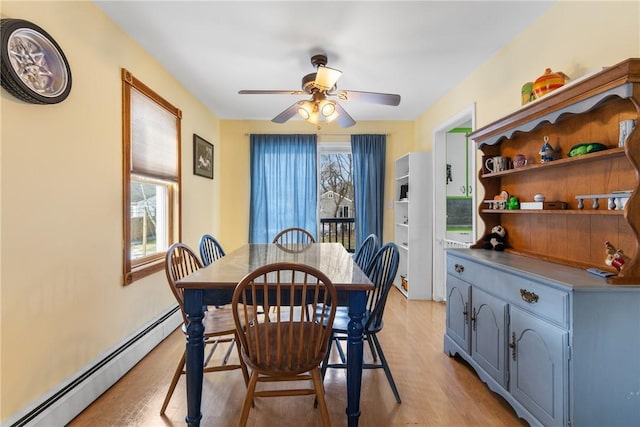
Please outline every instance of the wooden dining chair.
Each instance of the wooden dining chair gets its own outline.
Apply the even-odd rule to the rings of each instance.
[[[364,339],[368,342],[374,363],[363,363],[363,369],[383,369],[397,402],[401,404],[401,399],[390,369],[377,336],[383,327],[383,316],[388,294],[390,290],[397,272],[399,260],[399,253],[397,247],[394,243],[387,243],[376,252],[367,274],[375,288],[368,292],[365,316],[363,317]],[[327,352],[323,361],[321,373],[324,379],[327,368],[346,368],[346,359],[341,346],[341,341],[346,341],[348,331],[349,315],[344,311],[339,311],[336,315],[332,330],[330,344],[335,343],[342,363],[329,363],[329,360],[332,344]]]
[[[283,245],[292,244],[304,244],[315,243],[315,239],[311,233],[305,229],[296,227],[292,227],[283,230],[276,235],[272,242],[273,243],[278,243]]]
[[[241,369],[245,380],[245,384],[248,384],[249,377],[246,365],[240,356],[239,345],[235,345],[240,359],[239,364],[228,364],[228,360],[237,338],[235,324],[230,306],[206,310],[204,320],[203,318],[205,347],[209,346],[211,350],[204,361],[204,373]],[[186,329],[188,321],[184,309],[183,289],[176,287],[176,282],[203,267],[196,254],[186,245],[182,243],[174,243],[167,251],[165,259],[165,268],[166,276],[172,292],[180,307],[183,319],[182,331],[186,334]],[[186,373],[185,366],[185,353],[183,352],[162,405],[160,415],[164,414],[179,379],[181,375]],[[209,366],[210,360],[219,343],[229,343],[228,349],[220,364]]]
[[[225,256],[225,252],[220,244],[212,235],[208,234],[204,234],[201,238],[199,244],[200,257],[204,266],[208,266],[209,265],[221,257]]]
[[[335,314],[336,291],[334,286],[324,273],[310,266],[296,263],[276,263],[263,266],[250,273],[239,282],[234,292],[232,303],[235,323],[241,346],[241,353],[244,361],[252,370],[239,423],[241,427],[246,425],[253,400],[258,397],[316,395],[323,425],[330,426],[329,415],[325,401],[323,384],[319,367],[327,351],[329,338]],[[257,384],[276,382],[280,384],[289,381],[312,381],[313,387],[305,388],[300,384],[295,384],[296,388],[268,387],[258,389]],[[305,315],[305,304],[310,305],[318,313],[317,317]],[[256,314],[262,305],[269,316]]]
[[[368,269],[370,266],[373,259],[379,248],[379,242],[377,236],[374,234],[370,234],[363,242],[356,252],[354,256],[354,261],[366,275]]]

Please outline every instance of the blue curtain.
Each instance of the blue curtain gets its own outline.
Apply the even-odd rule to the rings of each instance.
[[[251,161],[251,185],[249,243],[270,243],[278,232],[288,227],[300,227],[306,229],[316,238],[317,234],[317,158],[316,150],[317,135],[265,135],[251,134],[250,139]]]
[[[382,243],[384,195],[385,161],[386,141],[386,135],[351,135],[351,145],[353,160],[354,188],[355,193],[356,247],[358,248],[369,234],[375,233]]]

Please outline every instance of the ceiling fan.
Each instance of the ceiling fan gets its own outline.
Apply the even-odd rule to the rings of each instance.
[[[321,121],[328,122],[336,120],[341,127],[350,127],[357,122],[346,112],[342,106],[330,98],[336,98],[344,101],[353,100],[385,105],[396,106],[400,103],[401,95],[383,93],[346,90],[338,90],[336,84],[343,72],[326,66],[328,57],[322,53],[311,57],[311,63],[316,68],[316,72],[305,75],[302,79],[302,90],[240,90],[238,94],[272,94],[311,95],[310,99],[298,101],[283,111],[270,121],[282,124],[297,114],[310,123],[317,124]]]

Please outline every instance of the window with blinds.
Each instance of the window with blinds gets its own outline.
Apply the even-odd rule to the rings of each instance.
[[[169,103],[123,68],[122,72],[123,92],[123,178],[124,284],[129,284],[140,278],[162,269],[166,250],[174,242],[180,240],[180,189],[181,185],[180,152],[181,141],[180,136],[181,111]]]

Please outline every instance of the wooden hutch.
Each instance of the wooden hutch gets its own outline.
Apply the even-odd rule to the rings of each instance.
[[[610,194],[616,191],[636,190],[639,181],[640,147],[640,132],[633,132],[624,148],[618,147],[619,122],[626,119],[638,119],[640,106],[640,60],[628,60],[549,94],[509,115],[470,134],[485,157],[500,155],[511,158],[522,153],[528,160],[527,166],[496,173],[480,173],[480,180],[485,190],[485,199],[491,199],[503,190],[523,201],[533,201],[534,194],[543,194],[547,201],[567,202],[567,210],[492,210],[485,204],[479,208],[480,215],[488,230],[500,223],[508,232],[507,242],[511,251],[581,268],[596,266],[606,270],[604,241],[610,241],[615,247],[623,249],[632,260],[613,282],[640,282],[640,263],[638,259],[638,231],[640,227],[640,198],[635,192],[623,210],[607,210],[607,200],[601,201],[598,209],[592,209],[592,203],[585,203],[584,209],[578,209],[577,195]],[[567,157],[572,146],[589,142],[600,142],[611,149],[575,157]],[[546,135],[549,142],[559,153],[560,159],[541,164],[539,153]]]
[[[456,249],[447,251],[447,330],[444,341],[446,354],[459,354],[472,365],[482,380],[511,404],[519,415],[533,425],[640,425],[640,253],[638,246],[640,227],[640,132],[637,127],[619,147],[620,121],[640,118],[640,59],[628,59],[567,85],[470,134],[484,157],[525,155],[527,166],[490,173],[483,168],[478,175],[487,200],[505,191],[523,202],[531,202],[535,194],[544,194],[546,202],[565,202],[567,208],[562,210],[534,209],[495,209],[492,204],[481,202],[479,213],[487,233],[498,223],[507,230],[506,250],[502,252],[481,249],[483,240],[477,242],[474,249]],[[617,272],[605,264],[605,241],[622,250],[630,259],[617,276],[605,279],[586,272],[589,267]],[[608,149],[572,157],[567,155],[575,145],[593,142],[604,144]],[[546,138],[557,153],[557,159],[542,163],[539,154]],[[620,191],[631,196],[616,199]],[[598,208],[592,201],[600,199]]]

